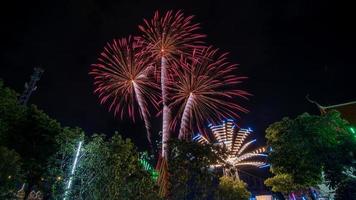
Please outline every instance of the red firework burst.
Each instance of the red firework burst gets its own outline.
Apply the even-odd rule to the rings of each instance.
[[[135,121],[136,115],[139,114],[144,120],[149,135],[149,124],[148,120],[149,114],[147,102],[152,102],[157,108],[157,91],[158,85],[148,79],[150,79],[148,73],[153,66],[152,62],[141,54],[137,53],[141,51],[141,46],[139,42],[130,38],[117,39],[106,45],[103,52],[99,56],[97,64],[93,64],[90,73],[94,78],[94,84],[95,88],[94,93],[98,94],[101,104],[108,104],[109,110],[123,118],[127,116]]]
[[[179,138],[187,137],[190,133],[193,122],[201,132],[205,123],[213,123],[229,117],[234,118],[239,117],[238,112],[249,112],[237,102],[238,97],[246,99],[250,94],[243,90],[239,89],[238,84],[247,77],[240,77],[234,74],[237,68],[237,64],[232,64],[227,61],[227,53],[220,54],[217,49],[213,49],[211,46],[200,51],[196,51],[188,58],[182,57],[176,67],[174,81],[170,81],[169,85],[170,95],[171,93],[169,106],[177,111],[172,123],[173,130],[178,124],[180,125]]]

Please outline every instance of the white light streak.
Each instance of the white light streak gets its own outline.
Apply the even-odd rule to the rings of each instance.
[[[82,141],[80,141],[78,145],[74,161],[73,163],[71,172],[69,180],[67,184],[66,190],[64,196],[63,200],[65,200],[67,196],[69,190],[70,190],[72,182],[73,176],[75,172],[76,167],[78,160],[78,159],[82,145]]]

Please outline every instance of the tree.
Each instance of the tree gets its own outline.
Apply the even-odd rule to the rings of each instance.
[[[211,145],[201,145],[195,142],[175,140],[171,140],[169,145],[170,149],[168,159],[169,171],[169,183],[170,199],[206,199],[214,194],[218,181],[217,176],[210,167],[211,165],[216,163],[221,158],[218,156],[223,156],[223,152]]]
[[[330,182],[330,186],[335,189],[347,179],[352,175],[347,173],[349,170],[354,171],[354,175],[356,175],[356,136],[350,129],[350,124],[346,120],[342,119],[339,112],[333,111],[322,117],[322,123],[323,129],[321,132],[322,135],[321,138],[325,138],[326,143],[321,144],[324,145],[326,154],[321,154],[325,156],[323,156],[323,167],[325,175],[326,180]],[[334,145],[330,145],[331,142]]]
[[[355,199],[356,199],[356,178],[353,178],[349,177],[345,179],[338,185],[338,186],[336,190],[335,196],[335,200]]]
[[[18,104],[17,99],[17,95],[13,90],[4,87],[0,80],[0,147],[5,146],[1,149],[0,156],[1,164],[10,163],[9,165],[0,165],[4,170],[1,171],[1,183],[5,183],[10,187],[1,187],[1,193],[11,194],[17,188],[10,188],[15,186],[8,174],[14,174],[14,177],[18,177],[19,172],[24,172],[24,179],[29,185],[30,191],[36,186],[43,191],[45,198],[57,199],[62,198],[65,191],[65,186],[68,181],[74,157],[74,153],[78,143],[84,139],[84,132],[79,128],[64,128],[55,120],[51,118],[45,113],[33,105],[26,107]],[[71,195],[77,199],[159,199],[157,189],[149,174],[144,171],[138,160],[138,154],[134,145],[129,140],[125,140],[116,134],[108,140],[103,136],[96,135],[92,138],[88,140],[81,153],[81,158],[73,185],[74,186]]]
[[[247,189],[247,184],[240,180],[233,179],[233,178],[228,176],[224,176],[220,178],[220,182],[217,191],[215,195],[215,199],[218,200],[248,200],[251,194],[250,193]]]
[[[30,189],[35,185],[42,186],[42,179],[46,172],[48,160],[57,150],[57,144],[54,138],[62,132],[62,128],[59,123],[40,110],[35,106],[32,105],[26,109],[25,115],[17,123],[15,128],[8,132],[8,136],[7,147],[16,151],[23,159],[23,169],[25,173],[27,182]]]
[[[22,180],[23,176],[21,169],[21,159],[20,157],[15,151],[7,149],[6,147],[0,146],[0,199],[13,199],[16,192],[16,187],[18,183]]]
[[[287,192],[291,189],[305,189],[320,184],[322,180],[322,172],[325,171],[326,179],[335,188],[345,177],[344,170],[354,166],[356,141],[354,137],[348,130],[349,125],[347,121],[343,120],[338,112],[333,111],[321,116],[310,115],[306,113],[301,115],[294,119],[286,118],[279,122],[274,123],[268,127],[266,136],[268,145],[272,148],[269,158],[272,167],[272,171],[276,176],[265,182],[276,191]],[[282,186],[284,183],[288,183],[287,187]]]
[[[48,163],[48,159],[59,149],[55,139],[64,130],[57,121],[51,118],[44,112],[33,105],[27,107],[19,104],[17,98],[16,92],[9,88],[5,88],[1,80],[0,83],[0,145],[1,145],[16,152],[21,159],[21,167],[24,174],[24,181],[29,184],[29,189],[36,185],[41,187],[45,185],[43,181],[46,172],[46,168]]]
[[[131,199],[148,199],[159,199],[158,194],[158,188],[154,183],[150,176],[143,168],[139,161],[139,156],[135,146],[133,144],[129,139],[124,139],[116,133],[114,136],[107,140],[103,135],[94,135],[88,143],[84,146],[82,155],[79,159],[78,167],[75,176],[75,180],[72,191],[70,194],[72,199]]]
[[[63,195],[65,191],[65,185],[67,180],[68,180],[72,164],[75,158],[76,149],[80,141],[84,141],[85,134],[83,130],[79,128],[73,128],[65,127],[61,133],[55,137],[56,145],[58,149],[55,154],[51,156],[48,162],[47,168],[47,172],[45,178],[46,185],[50,186],[52,188],[47,188],[45,194],[50,195],[51,199],[60,199]]]
[[[272,191],[275,192],[281,192],[284,196],[288,196],[288,194],[294,191],[296,191],[304,188],[304,187],[299,185],[294,182],[293,177],[289,174],[278,174],[274,176],[274,177],[266,179],[267,180],[265,182],[266,186],[272,187]]]
[[[0,78],[0,145],[4,145],[4,146],[9,143],[8,138],[8,137],[12,131],[16,128],[17,123],[23,118],[25,113],[26,107],[22,106],[18,103],[17,98],[18,94],[13,90],[4,86],[3,82]]]

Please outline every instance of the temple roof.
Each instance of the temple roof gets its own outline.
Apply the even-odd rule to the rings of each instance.
[[[352,124],[356,124],[356,101],[354,101],[350,102],[341,104],[326,106],[319,106],[319,108],[321,111],[322,112],[327,112],[331,110],[336,110],[341,113],[342,117],[348,121]]]
[[[325,106],[323,106],[316,102],[317,101],[310,100],[308,96],[306,97],[308,101],[315,104],[319,109],[322,115],[323,114],[332,110],[336,110],[341,113],[342,118],[346,119],[346,120],[352,124],[356,124],[356,101],[353,101],[345,103],[333,105]]]

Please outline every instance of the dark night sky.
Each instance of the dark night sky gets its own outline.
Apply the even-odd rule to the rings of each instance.
[[[137,25],[141,23],[143,18],[150,18],[155,10],[181,9],[187,14],[196,14],[195,22],[200,22],[204,33],[208,35],[207,43],[229,52],[232,61],[240,64],[240,74],[248,76],[249,80],[242,87],[254,94],[249,102],[241,102],[252,112],[242,116],[241,125],[253,127],[261,140],[268,124],[279,120],[284,116],[295,116],[303,112],[317,113],[316,108],[305,100],[306,93],[323,105],[338,104],[356,99],[354,69],[356,65],[355,52],[355,15],[351,5],[339,5],[325,1],[302,0],[298,1],[225,1],[167,0],[163,1],[145,0],[116,1],[82,0],[62,0],[58,1],[11,1],[10,5],[0,5],[1,39],[0,76],[8,87],[12,87],[20,93],[23,89],[24,82],[29,80],[33,67],[40,66],[46,70],[39,84],[39,88],[29,102],[36,104],[51,116],[67,126],[80,126],[89,133],[98,132],[111,133],[115,130],[132,138],[142,149],[145,139],[142,122],[133,127],[127,122],[116,119],[99,104],[96,96],[92,95],[92,81],[88,74],[90,64],[95,62],[97,56],[108,40],[138,33]]]

